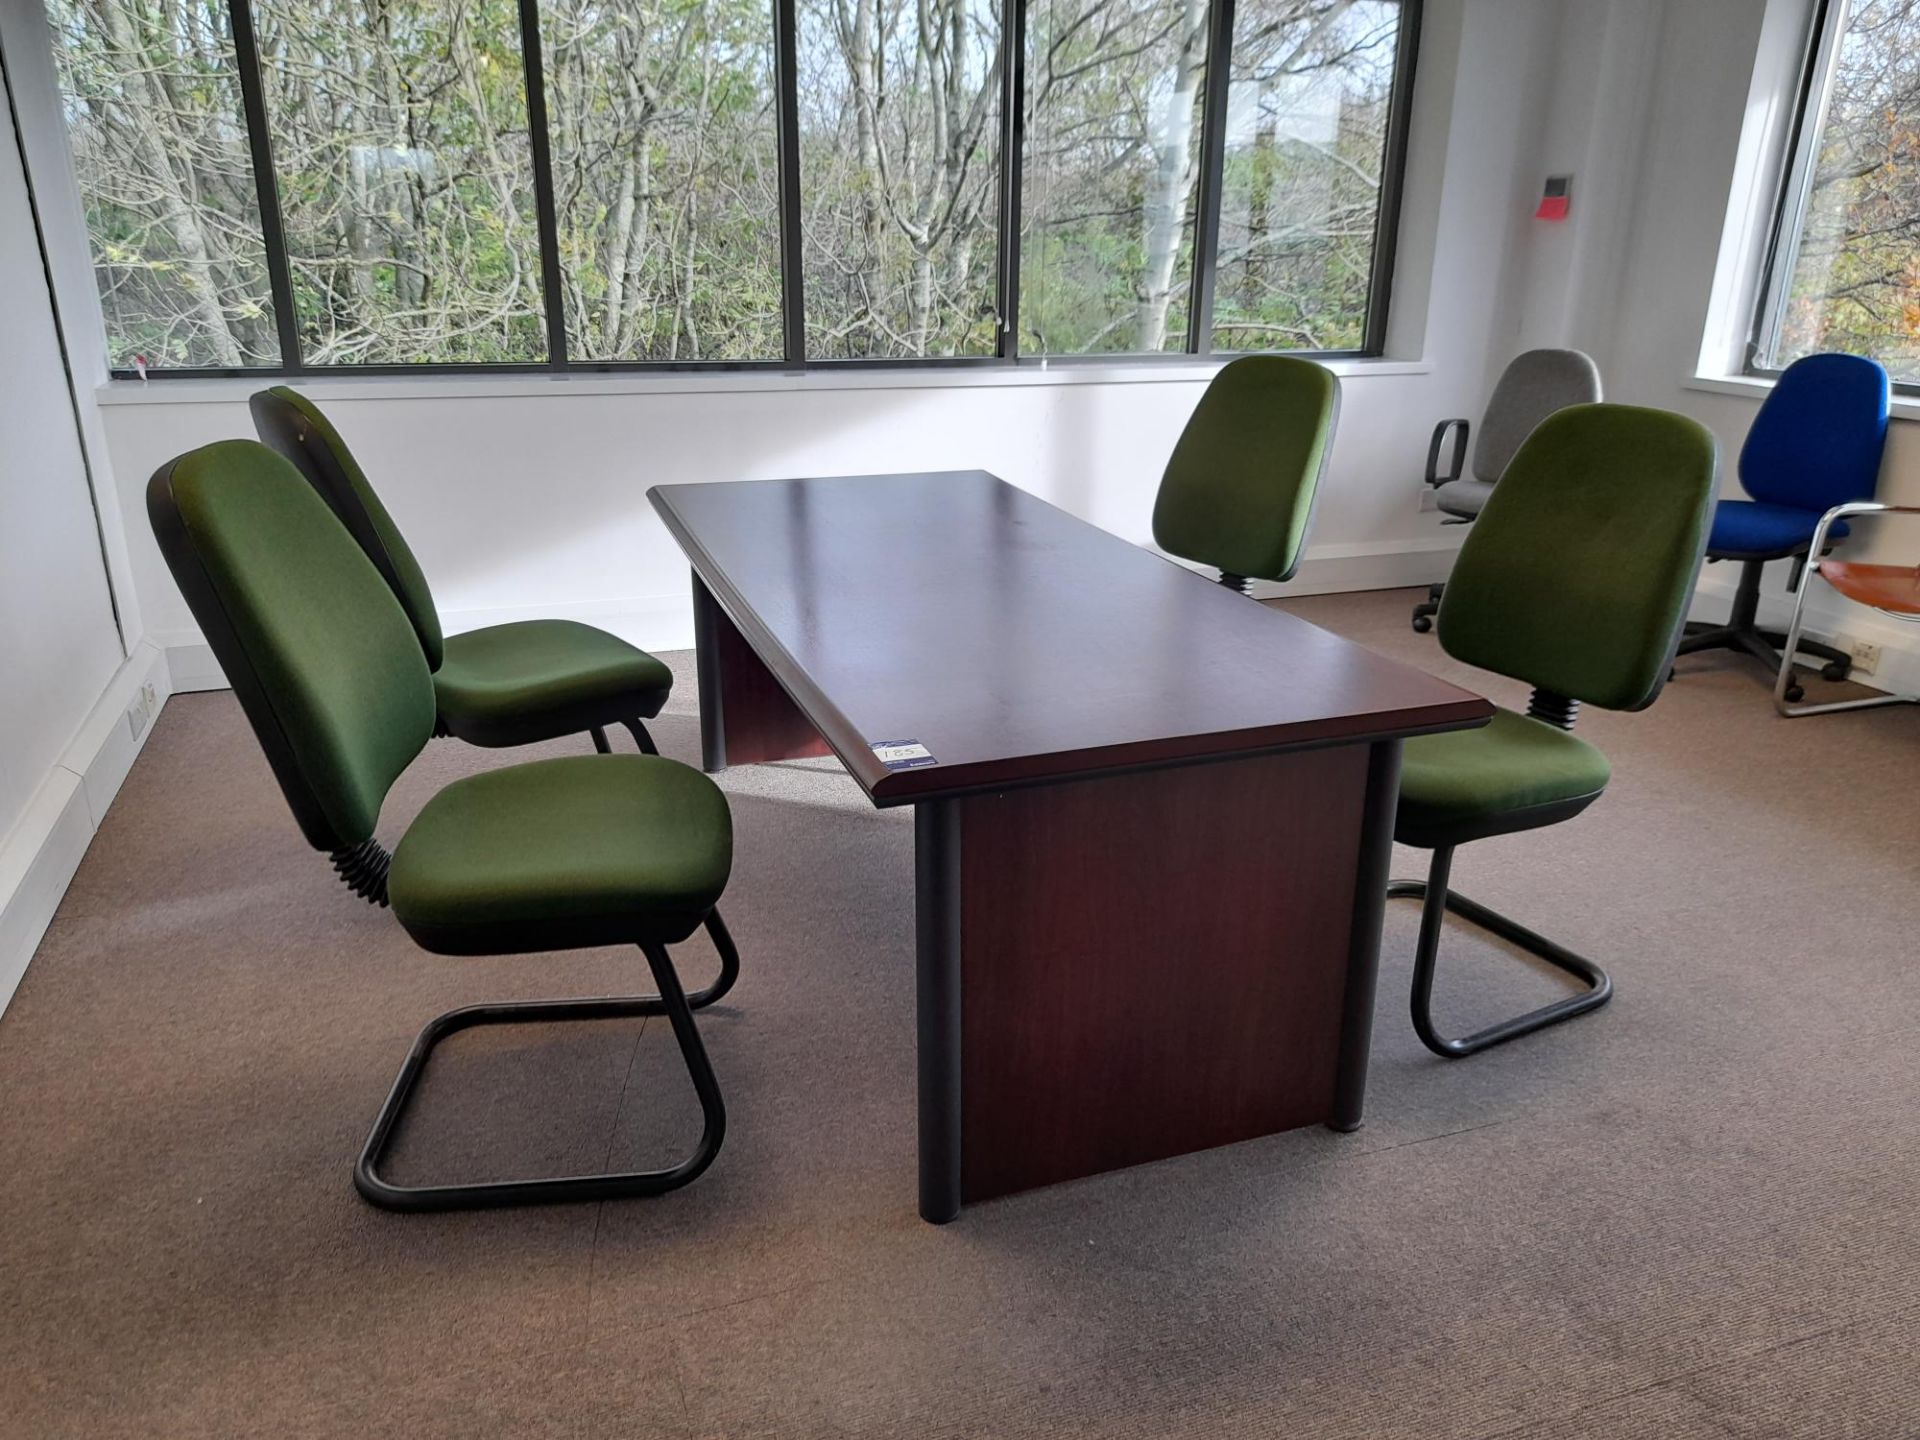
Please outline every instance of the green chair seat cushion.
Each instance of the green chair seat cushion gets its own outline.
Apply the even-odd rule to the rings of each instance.
[[[1405,843],[1429,847],[1518,830],[1564,818],[1603,791],[1610,777],[1610,764],[1598,749],[1572,733],[1506,709],[1497,709],[1491,723],[1481,728],[1411,738],[1404,743],[1396,837]]]
[[[580,732],[591,726],[657,715],[671,689],[673,674],[661,660],[600,629],[568,620],[535,620],[489,627],[446,637],[442,664],[433,677],[440,716],[449,732],[471,743],[490,746],[518,745]]]
[[[453,782],[430,800],[397,845],[387,883],[394,914],[419,945],[441,954],[502,954],[684,939],[703,921],[722,893],[731,867],[732,835],[728,804],[712,780],[680,762],[647,755],[572,756],[518,765]]]

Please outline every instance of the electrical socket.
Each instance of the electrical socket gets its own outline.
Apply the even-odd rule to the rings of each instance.
[[[147,696],[144,690],[129,704],[126,715],[131,738],[138,739],[146,727],[151,713]]]
[[[158,709],[158,698],[155,686],[151,682],[141,685],[141,696],[145,702],[149,717]]]
[[[1857,640],[1850,643],[1850,650],[1853,672],[1860,675],[1872,675],[1876,673],[1881,657],[1881,646],[1870,642]]]
[[[1438,511],[1438,498],[1436,488],[1431,486],[1423,486],[1420,493],[1419,510],[1423,513]]]

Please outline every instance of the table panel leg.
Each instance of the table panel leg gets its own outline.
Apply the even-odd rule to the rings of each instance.
[[[1398,803],[1401,750],[1400,741],[1380,741],[1371,746],[1365,796],[1357,884],[1354,895],[1334,1108],[1327,1122],[1331,1128],[1344,1132],[1358,1129],[1362,1122],[1374,1014],[1380,946]]]
[[[1155,770],[953,799],[957,820],[922,818],[919,882],[932,893],[920,901],[921,1044],[932,1022],[939,1055],[956,1039],[946,1010],[956,984],[948,957],[958,938],[960,1198],[971,1201],[1334,1119],[1342,1089],[1351,971],[1372,946],[1353,934],[1369,800],[1385,781],[1367,745]],[[944,1220],[958,1204],[944,1173],[949,1140],[922,1129],[922,1212]],[[953,1066],[921,1054],[922,1124],[934,1099],[938,1126],[953,1105]]]
[[[918,1125],[921,1218],[940,1225],[957,1217],[961,1204],[962,1110],[962,999],[960,873],[960,801],[925,802],[915,808],[915,868],[916,872]]]
[[[710,774],[723,770],[729,765],[831,754],[830,747],[757,656],[697,575],[692,578],[703,767]]]

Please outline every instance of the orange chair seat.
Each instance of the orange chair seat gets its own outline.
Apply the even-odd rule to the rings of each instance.
[[[1855,602],[1904,615],[1920,617],[1920,566],[1905,567],[1823,559],[1817,566],[1819,574],[1839,592]]]

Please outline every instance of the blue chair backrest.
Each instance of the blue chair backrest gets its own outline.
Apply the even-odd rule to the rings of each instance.
[[[1874,496],[1889,419],[1889,379],[1881,364],[1864,357],[1838,353],[1807,356],[1784,369],[1756,416],[1740,454],[1739,475],[1743,488],[1754,500],[1820,513],[1841,504]]]

